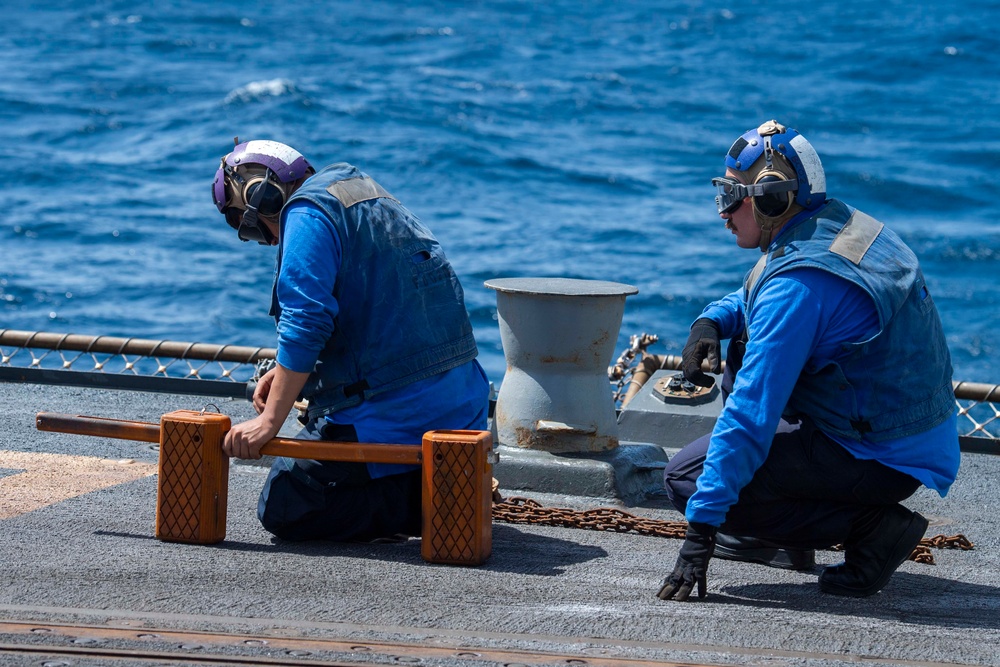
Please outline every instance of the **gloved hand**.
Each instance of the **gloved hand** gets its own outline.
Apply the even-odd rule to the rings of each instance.
[[[701,370],[702,361],[707,360],[710,370],[714,373],[721,373],[720,350],[720,336],[718,327],[714,321],[708,318],[700,318],[692,325],[689,337],[682,353],[682,365],[681,369],[685,378],[694,384],[704,387],[711,387],[714,381]]]
[[[667,577],[657,595],[658,598],[665,600],[673,598],[679,601],[686,601],[697,583],[699,598],[704,598],[706,594],[707,581],[706,577],[708,564],[714,552],[717,528],[711,525],[695,522],[688,525],[685,541],[681,548],[673,573]]]

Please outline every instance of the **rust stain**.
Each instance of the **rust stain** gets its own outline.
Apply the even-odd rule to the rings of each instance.
[[[575,365],[580,363],[581,359],[578,351],[574,351],[572,355],[564,357],[549,355],[539,357],[539,363],[544,364],[558,364],[562,363]]]
[[[517,426],[514,428],[515,434],[515,443],[517,447],[526,448],[535,448],[534,442],[537,435],[534,430],[523,426]]]
[[[0,520],[11,518],[81,495],[156,474],[158,465],[133,461],[129,459],[114,460],[92,457],[39,453],[0,451],[0,469],[16,472],[0,477]]]
[[[555,453],[573,453],[609,451],[619,446],[619,439],[614,436],[587,434],[563,434],[541,433],[531,428],[523,426],[515,426],[515,446],[526,449],[540,450]]]

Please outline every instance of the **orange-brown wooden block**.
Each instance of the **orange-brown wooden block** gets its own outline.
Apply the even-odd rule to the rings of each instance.
[[[421,555],[427,562],[465,565],[480,565],[490,556],[492,543],[492,439],[490,433],[482,431],[439,430],[425,433],[422,443],[423,462],[422,471],[422,525]]]
[[[181,410],[161,416],[158,488],[156,508],[155,537],[165,541],[209,544],[221,541],[225,538],[227,509],[229,458],[223,453],[221,445],[224,436],[231,426],[230,418],[223,414]]]
[[[320,460],[415,464],[422,465],[422,556],[427,562],[479,566],[490,556],[492,541],[492,437],[487,431],[441,430],[425,433],[420,448],[410,445],[318,441],[275,438],[264,445],[260,454]],[[231,425],[230,417],[217,413],[183,410],[163,414],[158,429],[156,424],[53,413],[40,413],[35,417],[38,430],[77,433],[160,443],[158,488],[156,506],[155,536],[164,541],[210,544],[224,540],[227,509],[229,458],[222,451],[222,442]]]

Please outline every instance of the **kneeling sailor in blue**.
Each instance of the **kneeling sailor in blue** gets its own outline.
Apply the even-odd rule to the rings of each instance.
[[[277,141],[240,142],[222,161],[213,184],[213,201],[242,240],[278,246],[271,310],[278,326],[276,365],[260,378],[252,400],[259,416],[234,426],[225,438],[224,449],[229,456],[256,459],[265,443],[276,435],[299,397],[308,399],[307,424],[297,437],[307,439],[419,445],[425,432],[437,429],[486,429],[489,385],[477,358],[477,349],[459,281],[436,238],[415,216],[373,179],[347,163],[332,164],[317,173],[298,151]],[[420,534],[420,469],[408,465],[317,461],[276,458],[260,495],[257,516],[268,531],[287,540],[321,539],[354,541]]]
[[[951,362],[940,319],[914,253],[889,228],[864,213],[826,195],[825,173],[813,147],[797,132],[771,120],[739,137],[726,156],[726,175],[715,179],[717,210],[741,248],[759,248],[763,255],[746,277],[742,288],[708,305],[693,325],[681,359],[686,378],[705,387],[712,382],[701,370],[703,361],[716,373],[720,371],[720,340],[729,339],[722,389],[727,399],[712,433],[681,449],[665,469],[665,487],[675,507],[685,514],[690,528],[674,569],[658,592],[661,599],[687,599],[696,588],[700,598],[706,594],[707,568],[712,556],[807,571],[815,566],[814,549],[843,544],[845,562],[824,568],[818,579],[821,592],[864,598],[881,590],[924,535],[928,520],[900,504],[923,484],[944,496],[957,476],[959,453]]]

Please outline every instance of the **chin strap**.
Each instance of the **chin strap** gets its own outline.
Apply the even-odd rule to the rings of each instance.
[[[767,227],[761,226],[761,234],[760,238],[759,247],[762,252],[766,252],[770,244],[773,234],[773,227]]]
[[[762,252],[766,252],[771,243],[775,234],[785,223],[804,209],[800,206],[793,203],[789,210],[780,216],[773,218],[766,218],[762,216],[754,209],[754,218],[761,230],[760,242],[759,246]]]

